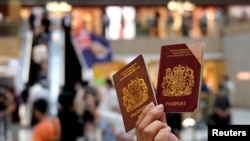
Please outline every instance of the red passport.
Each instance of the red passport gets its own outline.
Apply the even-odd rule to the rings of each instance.
[[[165,112],[194,112],[198,108],[200,88],[202,73],[203,64],[204,44],[200,43],[194,44],[182,44],[166,45],[161,47],[159,67],[157,84],[156,97],[158,104],[163,104]]]
[[[127,132],[134,128],[136,124],[136,122],[143,108],[151,102],[154,102],[155,106],[156,105],[156,101],[154,92],[155,92],[151,83],[148,73],[147,66],[142,55],[139,55],[132,61],[120,70],[113,75],[113,80],[116,90],[121,111],[126,131]]]

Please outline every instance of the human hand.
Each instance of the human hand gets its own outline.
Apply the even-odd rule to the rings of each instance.
[[[151,103],[145,107],[142,112],[137,121],[136,126],[136,131],[137,141],[179,141],[179,140],[175,135],[171,133],[171,129],[166,123],[166,119],[164,111],[164,108],[162,104],[156,106],[152,103]]]

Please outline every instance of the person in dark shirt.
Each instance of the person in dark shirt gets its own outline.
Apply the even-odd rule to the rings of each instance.
[[[51,22],[48,16],[48,13],[46,12],[44,12],[43,15],[41,22],[41,23],[43,30],[43,34],[42,35],[44,40],[48,42],[50,39],[50,32]]]
[[[179,139],[180,137],[180,132],[182,128],[182,117],[181,113],[166,113],[167,124],[171,127],[171,132],[177,136]]]
[[[83,124],[76,113],[73,109],[73,105],[74,95],[71,93],[73,92],[63,91],[59,96],[59,100],[58,98],[59,103],[59,107],[58,118],[60,119],[61,131],[61,141],[76,141],[76,140],[79,136],[83,136],[80,134],[83,134]],[[79,133],[79,131],[82,131],[82,133]]]
[[[30,14],[28,21],[29,19],[29,27],[31,31],[33,31],[35,27],[35,22],[36,18],[34,14],[32,12],[31,15]]]
[[[6,102],[6,98],[4,94],[0,92],[0,111],[4,111],[7,107]]]
[[[27,103],[29,95],[29,91],[30,85],[27,83],[26,82],[24,90],[21,92],[21,102],[25,104]]]
[[[213,113],[211,117],[212,120],[215,125],[227,125],[231,124],[231,107],[228,97],[221,91],[221,87],[220,90],[217,94],[215,98],[214,105],[214,109]]]
[[[5,112],[7,108],[7,102],[6,104],[7,99],[5,95],[4,96],[4,92],[1,88],[0,90],[0,136],[1,140],[3,138],[7,140],[6,133],[6,131],[5,133],[7,127],[6,124],[6,119]]]
[[[202,79],[201,91],[206,93],[210,93],[211,91],[211,90],[207,84],[205,79]]]

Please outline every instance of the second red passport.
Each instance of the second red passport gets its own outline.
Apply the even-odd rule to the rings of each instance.
[[[204,45],[199,43],[200,44],[182,44],[168,45],[162,46],[160,55],[160,59],[158,77],[156,95],[157,102],[164,105],[165,112],[191,112],[195,111],[198,107],[199,101],[200,83],[202,71],[203,52]]]

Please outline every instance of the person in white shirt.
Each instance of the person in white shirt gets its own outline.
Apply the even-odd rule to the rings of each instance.
[[[236,90],[234,82],[232,81],[228,75],[224,75],[223,78],[222,82],[224,85],[226,89],[226,91],[228,95],[229,101],[231,105],[234,105],[235,101],[234,103],[235,92]]]
[[[112,135],[117,140],[121,140],[128,141],[133,140],[133,134],[128,134],[125,132],[125,128],[124,126],[119,104],[116,91],[111,80],[112,79],[106,79],[106,84],[104,88],[101,91],[102,96],[101,99],[100,103],[98,107],[98,113],[101,119],[101,124],[106,127],[104,127],[107,133],[108,126],[109,127],[111,127],[112,132],[109,137],[105,138],[110,141],[112,140]]]
[[[37,122],[38,121],[34,118],[33,111],[33,104],[36,100],[41,99],[41,98],[47,100],[45,101],[49,102],[49,89],[47,87],[47,80],[45,78],[41,78],[43,79],[38,80],[34,85],[30,87],[29,91],[29,95],[27,103],[28,103],[28,106],[31,112],[29,116],[31,119],[30,125],[33,127]]]

